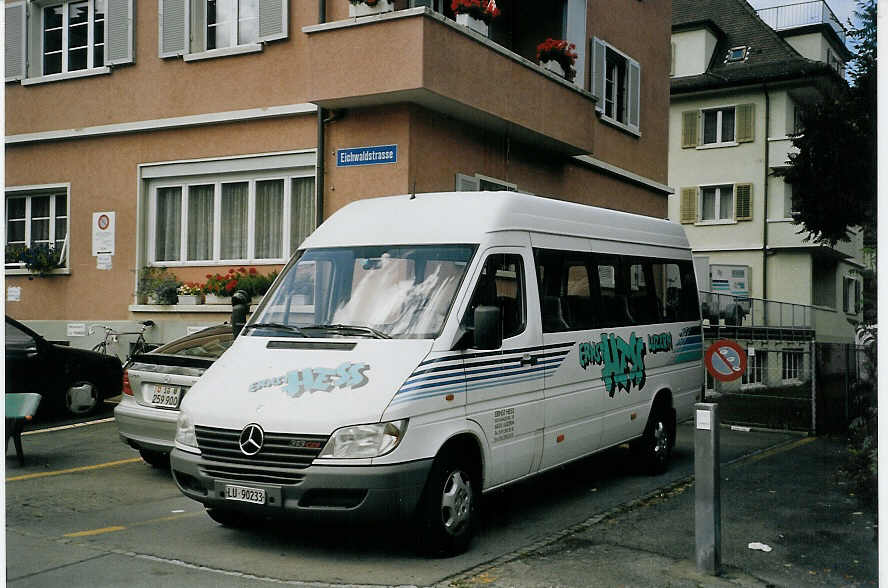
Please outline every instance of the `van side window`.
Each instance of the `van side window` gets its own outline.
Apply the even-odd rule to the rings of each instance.
[[[589,253],[546,250],[537,250],[535,254],[541,304],[541,315],[544,332],[560,332],[595,328],[601,325],[599,310],[600,306],[596,276],[590,271],[592,258]]]
[[[494,254],[487,258],[462,323],[472,328],[474,324],[474,309],[479,306],[496,306],[500,308],[504,339],[517,335],[524,331],[526,324],[526,309],[525,282],[522,256],[509,254]]]

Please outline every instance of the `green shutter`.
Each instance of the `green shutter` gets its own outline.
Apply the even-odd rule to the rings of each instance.
[[[755,104],[750,103],[746,104],[741,104],[736,107],[736,142],[751,142],[755,140]]]
[[[699,133],[698,127],[700,114],[698,110],[691,110],[682,113],[682,148],[691,148],[697,146]]]
[[[742,220],[752,220],[752,183],[738,184],[735,187],[735,219],[739,221]]]
[[[696,222],[697,218],[696,208],[697,202],[697,187],[687,187],[680,190],[680,222],[683,224],[691,224]]]

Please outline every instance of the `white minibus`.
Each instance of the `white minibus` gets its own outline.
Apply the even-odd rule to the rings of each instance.
[[[669,221],[511,192],[453,192],[364,199],[342,207],[309,236],[269,290],[230,349],[209,368],[183,399],[171,461],[174,480],[185,495],[204,504],[210,517],[226,526],[243,526],[263,518],[290,515],[322,520],[408,519],[421,534],[420,545],[435,553],[454,554],[467,549],[478,519],[481,494],[629,441],[640,464],[655,474],[665,469],[675,442],[676,422],[690,417],[702,389],[702,337],[698,295],[691,252],[682,227]]]

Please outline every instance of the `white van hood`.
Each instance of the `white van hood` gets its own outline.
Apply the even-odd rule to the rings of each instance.
[[[239,430],[249,423],[257,423],[270,432],[328,435],[341,426],[378,422],[399,387],[431,350],[431,340],[391,340],[352,338],[329,338],[321,339],[242,336],[205,373],[183,399],[181,410],[191,416],[195,425]]]

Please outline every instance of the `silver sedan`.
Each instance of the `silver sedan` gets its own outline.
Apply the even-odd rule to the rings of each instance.
[[[190,388],[204,372],[233,342],[232,327],[226,324],[208,328],[166,344],[147,354],[135,356],[129,365],[125,367],[121,401],[115,409],[114,414],[121,440],[137,450],[145,461],[155,467],[169,467],[169,454],[173,447],[180,402]]]

